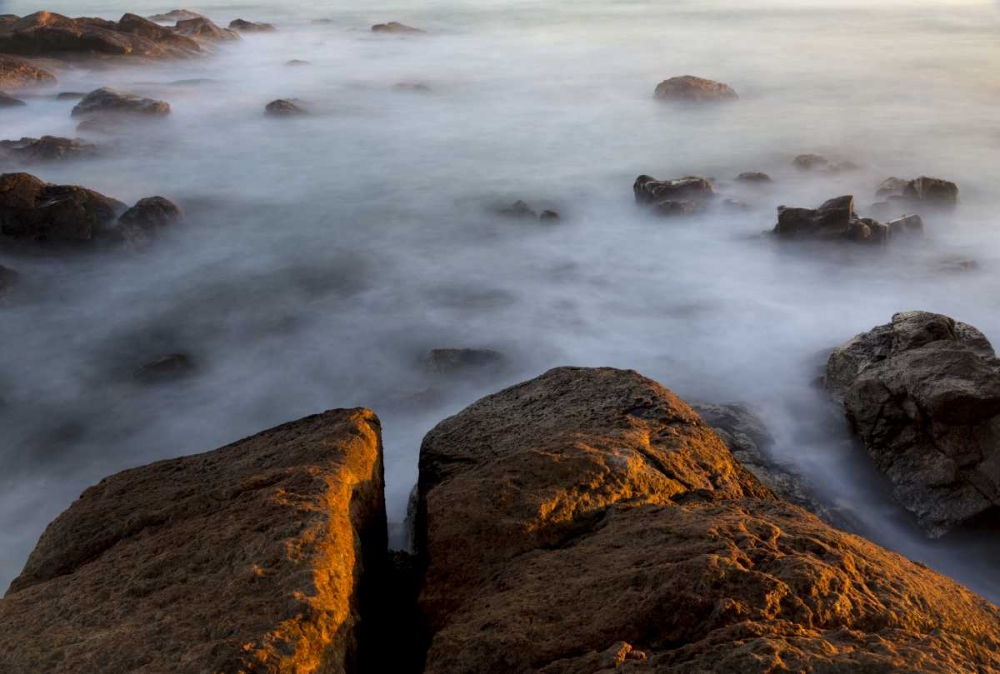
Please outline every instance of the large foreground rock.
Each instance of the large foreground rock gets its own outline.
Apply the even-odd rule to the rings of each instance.
[[[379,420],[369,410],[333,410],[270,430],[214,452],[162,462],[117,474],[89,489],[46,530],[22,572],[0,604],[0,670],[10,674],[47,674],[133,672],[152,674],[180,672],[301,674],[359,672],[359,632],[364,625],[368,583],[376,583],[387,539]]]
[[[693,76],[685,75],[664,80],[655,88],[654,97],[661,100],[689,102],[720,102],[737,100],[739,98],[735,90],[729,85],[711,80]]]
[[[34,65],[26,60],[0,53],[0,89],[14,89],[31,86],[54,84],[57,80],[55,76],[46,70]]]
[[[907,312],[894,315],[891,322],[849,340],[832,354],[827,364],[826,385],[836,401],[842,405],[851,424],[877,466],[891,481],[896,499],[913,514],[930,536],[939,536],[965,521],[994,518],[1000,501],[1000,365],[987,338],[975,328],[942,315],[924,312]]]
[[[421,601],[431,631],[426,674],[540,672],[548,674],[739,672],[987,672],[1000,667],[1000,611],[956,583],[855,536],[838,531],[799,508],[780,500],[733,460],[728,448],[687,405],[656,383],[627,370],[562,368],[484,399],[431,430],[421,448],[417,539],[427,571]]]
[[[92,243],[108,235],[120,212],[126,208],[124,204],[92,190],[76,186],[48,184],[27,173],[0,174],[0,247],[4,240],[61,244],[75,244]]]

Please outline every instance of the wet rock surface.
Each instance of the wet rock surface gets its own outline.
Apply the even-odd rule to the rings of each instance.
[[[654,92],[654,97],[661,100],[687,102],[724,102],[737,100],[739,97],[734,89],[729,85],[711,80],[693,76],[686,75],[665,80],[658,85]]]
[[[386,539],[380,423],[371,411],[335,410],[284,425],[207,454],[164,461],[111,476],[92,488],[50,525],[0,605],[0,666],[7,672],[176,672],[180,662],[186,670],[212,672],[353,672],[366,663],[364,630],[372,594],[382,581]]]
[[[727,447],[689,407],[661,386],[630,371],[562,368],[483,399],[434,428],[423,441],[420,463],[417,545],[427,567],[421,601],[432,635],[424,672],[537,672],[575,674],[614,671],[684,672],[871,671],[987,671],[1000,666],[1000,646],[996,638],[999,610],[948,579],[855,536],[835,530],[803,510],[781,500],[735,461]]]
[[[853,430],[857,433],[876,466],[891,482],[896,500],[912,513],[929,536],[940,536],[962,523],[993,522],[1000,499],[1000,364],[988,339],[978,329],[942,315],[924,312],[907,312],[894,315],[891,322],[859,335],[839,347],[829,358],[824,383],[836,402],[842,405]]]
[[[53,74],[46,70],[37,66],[26,60],[5,54],[0,54],[0,88],[7,89],[15,89],[24,87],[55,84],[57,80]]]
[[[709,180],[695,176],[661,181],[647,175],[639,175],[632,186],[636,203],[645,206],[658,215],[666,216],[687,215],[697,212],[704,202],[714,198],[714,191]]]
[[[205,18],[202,14],[186,9],[176,9],[165,13],[154,15],[147,18],[153,21],[174,23],[178,21],[200,18]]]
[[[73,117],[85,117],[97,115],[118,115],[135,116],[149,118],[161,117],[170,113],[171,109],[168,102],[138,96],[131,93],[109,88],[101,88],[88,94],[74,107],[71,113]]]
[[[175,32],[182,35],[208,42],[223,42],[237,40],[241,39],[239,33],[234,30],[221,28],[210,20],[204,17],[199,17],[190,19],[178,21],[175,27]]]
[[[124,204],[94,191],[76,186],[48,184],[27,173],[0,174],[0,245],[5,241],[59,244],[91,244],[109,235],[119,213],[125,209]]]

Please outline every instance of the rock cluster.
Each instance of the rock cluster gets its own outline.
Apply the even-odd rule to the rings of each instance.
[[[953,206],[958,202],[959,188],[955,183],[941,179],[922,176],[912,180],[903,180],[895,177],[889,178],[880,185],[876,193],[877,197],[888,198],[889,202],[900,201],[910,204]]]
[[[705,178],[691,176],[677,179],[660,181],[647,175],[640,175],[633,184],[633,190],[636,203],[648,207],[658,215],[667,216],[688,215],[699,211],[703,204],[715,196],[711,183]]]
[[[1000,503],[1000,364],[988,339],[975,328],[942,315],[924,312],[907,312],[894,315],[891,322],[857,336],[838,348],[829,358],[824,385],[842,407],[852,427],[864,443],[877,468],[891,481],[896,499],[913,514],[930,536],[939,536],[960,524],[992,517]]]
[[[834,241],[838,240],[877,244],[886,244],[893,235],[917,235],[923,232],[923,221],[918,215],[906,215],[887,223],[882,223],[870,218],[862,218],[854,211],[854,196],[846,195],[825,201],[819,208],[814,209],[782,206],[778,206],[778,221],[773,231],[779,237]]]

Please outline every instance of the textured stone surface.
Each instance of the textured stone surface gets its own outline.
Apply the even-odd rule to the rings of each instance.
[[[386,531],[379,421],[371,411],[356,409],[331,411],[287,424],[210,453],[165,461],[117,474],[89,489],[46,530],[23,570],[0,605],[0,670],[10,674],[112,672],[236,674],[242,672],[294,674],[358,672],[358,641],[366,590],[358,584],[363,572],[375,578],[384,555]]]
[[[894,315],[891,322],[859,335],[839,347],[828,359],[825,382],[834,399],[844,407],[848,419],[877,466],[892,482],[896,499],[913,514],[930,536],[939,536],[961,523],[994,514],[1000,502],[1000,365],[987,338],[975,328],[942,315],[925,312],[908,312]]]
[[[693,76],[687,75],[668,79],[660,83],[655,89],[654,96],[658,99],[664,100],[694,102],[710,102],[731,101],[739,98],[735,90],[729,85],[711,80]]]
[[[702,203],[715,197],[711,182],[703,177],[692,176],[667,180],[658,180],[648,175],[639,175],[633,184],[633,192],[636,203],[650,208],[654,213],[664,216],[687,215],[698,211]]]
[[[159,117],[169,114],[171,109],[169,103],[162,101],[141,97],[131,93],[109,88],[101,88],[86,95],[73,109],[71,114],[75,117],[112,114],[147,117]]]
[[[781,206],[777,209],[778,221],[772,232],[783,238],[811,239],[831,241],[841,240],[861,243],[882,244],[887,242],[892,232],[889,226],[869,218],[861,218],[855,213],[853,196],[847,195],[828,200],[815,209]]]
[[[421,451],[417,536],[427,573],[421,599],[431,632],[426,674],[654,672],[675,674],[697,672],[988,672],[1000,667],[1000,611],[956,583],[857,537],[839,531],[772,494],[735,461],[725,445],[688,406],[658,384],[627,370],[562,368],[479,401],[429,432]]]
[[[13,160],[25,162],[49,161],[89,157],[97,155],[97,147],[77,139],[73,139],[50,136],[44,136],[40,138],[22,138],[18,140],[8,140],[0,141],[0,159]]]
[[[9,89],[14,89],[29,86],[53,84],[57,81],[55,76],[46,70],[36,66],[23,59],[0,53],[0,88]]]
[[[0,246],[3,240],[12,240],[54,243],[91,243],[109,233],[118,213],[125,208],[124,204],[91,190],[76,186],[48,184],[27,173],[0,174]]]

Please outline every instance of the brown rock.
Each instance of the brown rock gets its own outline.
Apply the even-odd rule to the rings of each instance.
[[[234,30],[221,28],[205,17],[199,17],[190,19],[178,21],[175,27],[175,32],[181,35],[209,42],[220,42],[237,40],[241,39],[239,33]]]
[[[421,601],[431,632],[425,674],[537,672],[548,674],[593,674],[615,670],[662,674],[800,672],[988,672],[1000,667],[1000,610],[950,580],[857,537],[835,530],[801,509],[779,500],[734,461],[728,449],[690,408],[663,387],[630,371],[561,368],[482,400],[431,430],[421,447],[418,542],[427,571]]]
[[[151,21],[171,23],[190,19],[205,18],[202,14],[186,9],[176,9],[165,13],[155,15],[148,17]]]
[[[426,32],[424,31],[398,22],[393,21],[383,24],[376,24],[372,26],[371,31],[377,33],[400,34],[422,34]]]
[[[54,84],[57,80],[51,73],[22,59],[4,54],[0,54],[0,87],[7,89],[13,89],[31,86]]]
[[[661,100],[691,102],[720,102],[737,100],[739,97],[734,89],[727,84],[688,75],[668,79],[660,83],[655,89],[654,96]]]
[[[103,114],[138,116],[151,118],[165,116],[171,112],[170,104],[166,102],[147,98],[109,88],[101,88],[90,93],[79,102],[73,109],[71,114],[75,117]]]
[[[45,183],[34,176],[24,173],[0,174],[0,241],[29,241],[34,242],[91,244],[110,234],[118,212],[124,209],[124,204],[91,190],[75,186],[62,186]]]
[[[307,114],[307,110],[292,100],[283,99],[279,99],[269,103],[265,107],[265,114],[269,116],[283,117]]]
[[[248,21],[241,19],[235,19],[229,23],[229,29],[244,32],[258,33],[261,32],[275,32],[276,28],[272,24],[264,23],[257,23]]]
[[[378,583],[385,552],[386,532],[379,420],[370,410],[334,410],[287,424],[210,453],[165,461],[114,475],[88,490],[46,530],[23,570],[0,604],[0,668],[11,673],[143,672],[284,673],[354,672],[365,663],[364,641],[358,644],[372,586]]]
[[[22,138],[16,141],[10,140],[0,141],[0,158],[14,160],[28,163],[32,162],[74,159],[95,156],[97,152],[97,147],[77,139],[72,139],[50,136],[44,136],[40,139],[32,138]]]
[[[181,51],[200,52],[201,48],[195,40],[175,32],[154,22],[131,13],[127,13],[118,22],[117,31],[137,35],[163,45],[168,45]]]
[[[889,178],[880,185],[876,193],[878,197],[888,197],[890,201],[901,201],[942,206],[953,206],[958,202],[959,188],[955,183],[942,179],[923,176],[909,181],[893,178]]]

